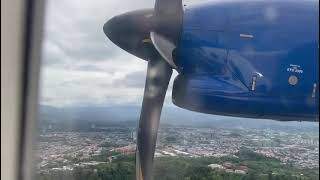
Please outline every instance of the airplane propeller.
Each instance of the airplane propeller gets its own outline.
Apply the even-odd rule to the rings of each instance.
[[[127,13],[114,17],[107,22],[103,28],[106,35],[112,42],[124,50],[140,58],[148,61],[147,75],[146,80],[142,107],[140,116],[137,141],[136,160],[136,180],[152,180],[153,162],[159,124],[161,113],[165,96],[172,73],[172,69],[176,69],[177,67],[175,62],[174,51],[178,45],[182,27],[183,9],[182,0],[156,0],[154,9],[139,10]]]

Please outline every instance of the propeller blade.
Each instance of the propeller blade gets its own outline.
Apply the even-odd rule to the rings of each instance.
[[[182,31],[183,17],[183,9],[182,0],[156,0],[155,9],[150,9],[135,11],[116,16],[110,19],[103,27],[104,32],[109,39],[115,44],[124,50],[142,59],[148,60],[148,66],[146,82],[142,107],[139,124],[137,141],[136,162],[136,180],[152,180],[153,161],[156,144],[158,127],[163,104],[165,96],[172,73],[172,68],[177,68],[174,62],[173,53],[179,43]]]
[[[177,47],[179,42],[182,30],[183,18],[183,7],[182,0],[156,0],[155,5],[154,11],[154,15],[155,27],[153,31],[166,37],[170,39]]]
[[[182,13],[183,9],[182,0],[156,0],[155,5],[155,13],[158,15],[176,15],[178,13]]]
[[[150,35],[152,42],[154,46],[159,53],[162,57],[172,68],[177,69],[177,67],[174,62],[173,56],[173,52],[176,47],[174,44],[165,37],[155,32],[151,32]]]
[[[172,69],[168,63],[159,57],[148,61],[148,65],[146,81],[145,87],[142,107],[139,124],[137,141],[136,160],[136,180],[152,180],[153,162],[155,149],[156,145],[157,135],[162,108],[168,86],[172,73]]]

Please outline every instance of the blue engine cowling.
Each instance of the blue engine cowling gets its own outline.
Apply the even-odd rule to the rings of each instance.
[[[177,50],[177,63],[179,74],[174,83],[173,94],[173,102],[178,106],[195,111],[213,114],[260,118],[283,120],[319,121],[319,115],[319,15],[319,1],[244,1],[241,2],[211,3],[185,9],[183,30],[179,46]]]

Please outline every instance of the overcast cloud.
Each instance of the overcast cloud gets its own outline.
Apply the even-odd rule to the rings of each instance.
[[[141,104],[147,63],[125,52],[110,42],[104,34],[102,30],[103,24],[113,16],[132,10],[144,8],[153,8],[154,0],[123,0],[119,1],[115,0],[96,0],[90,1],[66,0],[47,0],[47,6],[45,28],[45,33],[43,45],[43,64],[41,80],[41,104],[60,106],[84,104]]]
[[[41,77],[41,94],[40,103],[55,106],[62,106],[84,104],[107,104],[111,105],[120,104],[133,104],[140,105],[142,101],[147,62],[137,58],[132,55],[127,53],[116,46],[104,35],[102,28],[104,23],[113,16],[126,12],[138,9],[147,8],[153,8],[154,4],[154,0],[96,0],[89,1],[68,0],[47,0],[47,4],[45,22],[45,34],[44,36],[42,61],[43,65]],[[166,105],[172,105],[171,100],[172,79],[166,99]],[[188,0],[184,3],[191,3],[197,0]],[[196,2],[203,2],[207,0],[199,0]],[[175,72],[172,78],[176,76]]]

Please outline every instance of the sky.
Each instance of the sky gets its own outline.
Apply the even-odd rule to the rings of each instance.
[[[79,105],[108,105],[112,106],[117,105],[141,105],[147,65],[147,62],[136,57],[124,51],[116,46],[107,38],[103,32],[103,26],[106,21],[114,16],[130,11],[140,9],[154,7],[154,0],[93,0],[89,1],[69,0],[47,0],[42,54],[42,64],[40,84],[40,104],[61,107]],[[166,106],[172,106],[171,98],[171,94],[173,79],[178,73],[174,73],[170,83],[165,102]],[[205,2],[208,0],[184,0],[184,3]]]
[[[104,35],[102,27],[107,20],[116,15],[133,10],[145,8],[152,8],[154,4],[154,0],[99,0],[85,1],[71,0],[48,0],[46,9],[44,35],[43,43],[42,64],[40,88],[40,104],[49,105],[59,107],[70,106],[82,104],[90,105],[91,104],[97,105],[101,104],[116,105],[130,104],[135,105],[140,105],[142,101],[147,62],[136,57],[122,50],[116,46]],[[171,92],[168,92],[166,103],[171,105]]]

